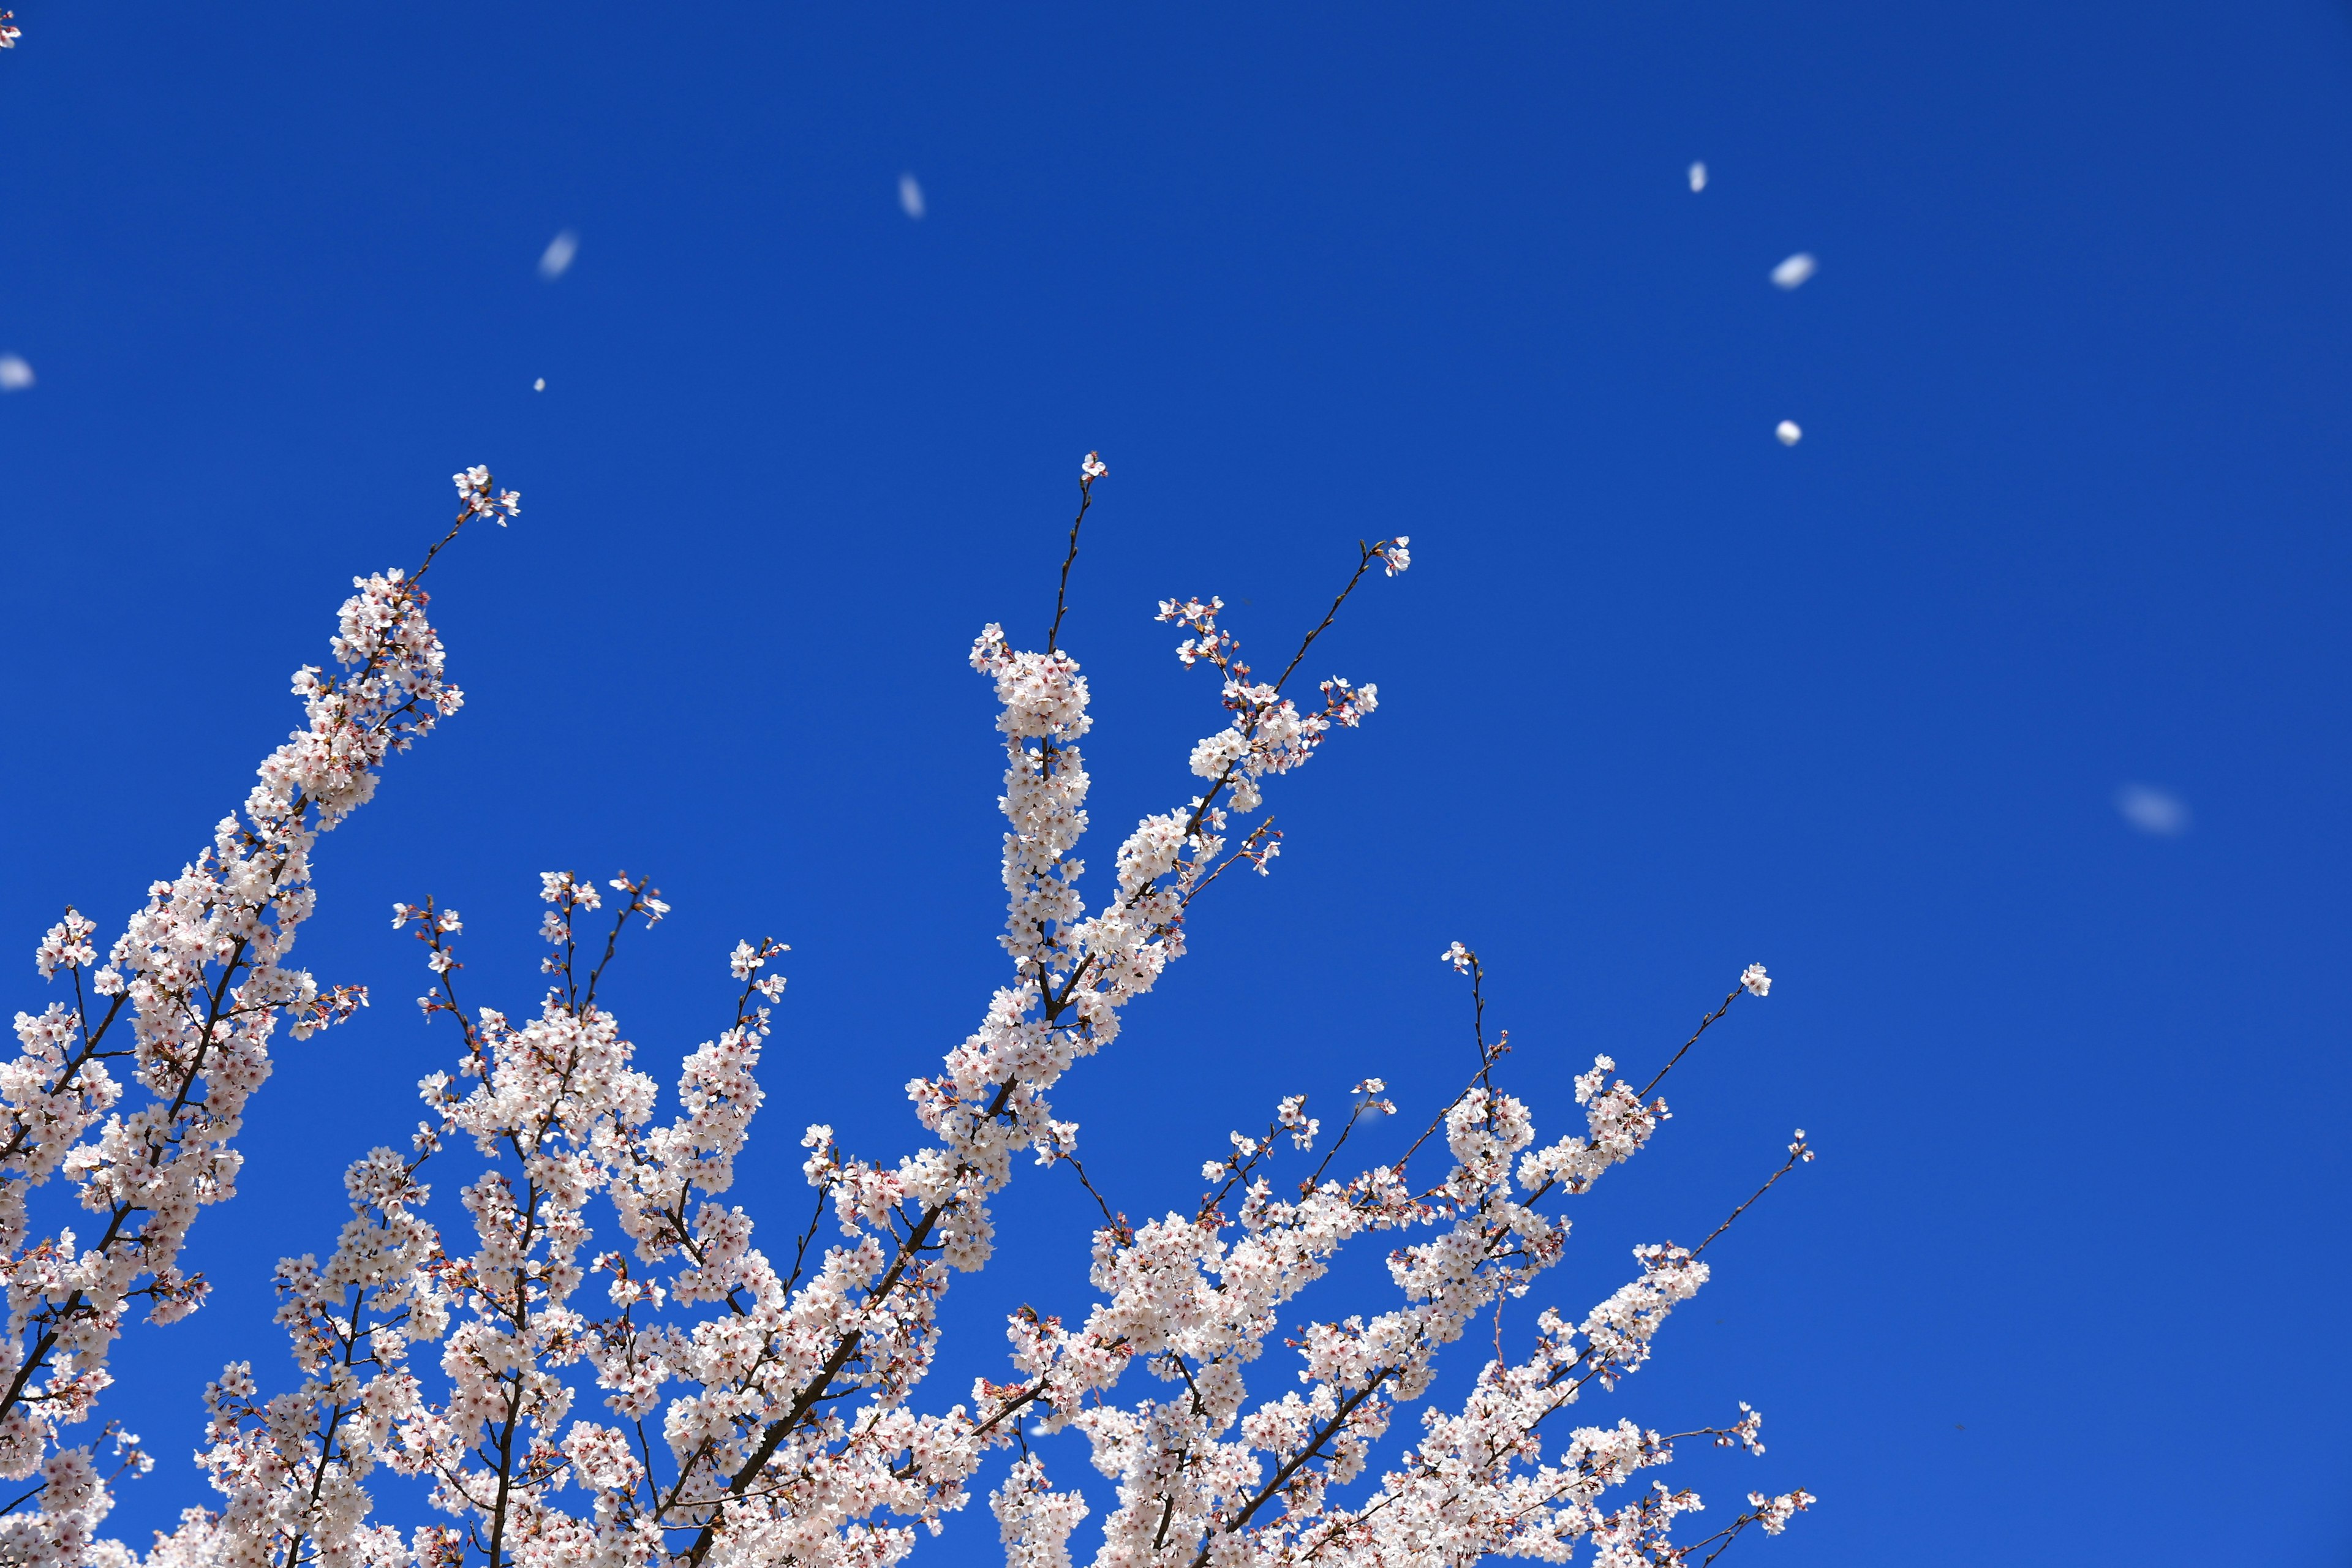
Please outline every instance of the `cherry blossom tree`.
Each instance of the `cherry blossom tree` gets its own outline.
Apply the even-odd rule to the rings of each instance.
[[[1194,904],[1230,869],[1268,874],[1281,841],[1262,812],[1266,789],[1377,711],[1378,688],[1332,676],[1306,696],[1292,682],[1358,590],[1411,566],[1405,537],[1364,544],[1329,609],[1271,681],[1244,661],[1218,598],[1162,601],[1181,662],[1214,671],[1223,718],[1189,751],[1190,784],[1118,846],[1109,889],[1090,907],[1083,892],[1089,689],[1059,638],[1082,532],[1106,465],[1087,454],[1049,632],[1034,652],[984,626],[969,658],[993,692],[1003,748],[1004,980],[937,1073],[907,1086],[922,1137],[892,1162],[848,1150],[824,1124],[803,1131],[804,1212],[770,1246],[730,1193],[763,1094],[758,1075],[790,948],[767,935],[727,953],[732,1018],[686,1058],[668,1105],[599,991],[622,940],[669,910],[647,879],[542,874],[545,992],[512,1016],[459,994],[461,917],[428,897],[392,911],[425,958],[424,1016],[454,1026],[457,1062],[419,1084],[424,1113],[406,1148],[369,1150],[344,1171],[351,1215],[328,1253],[282,1259],[274,1277],[296,1378],[231,1364],[205,1392],[211,1506],[190,1506],[143,1558],[157,1568],[505,1568],[895,1564],[984,1489],[1011,1568],[1066,1568],[1089,1503],[1046,1472],[1082,1455],[1117,1488],[1092,1560],[1101,1568],[1419,1568],[1504,1554],[1621,1567],[1710,1561],[1751,1527],[1777,1534],[1811,1495],[1754,1492],[1721,1528],[1678,1544],[1675,1528],[1702,1500],[1646,1478],[1686,1441],[1764,1453],[1757,1411],[1690,1433],[1553,1419],[1642,1367],[1666,1317],[1708,1280],[1708,1247],[1811,1151],[1801,1131],[1759,1188],[1699,1245],[1637,1247],[1633,1278],[1580,1316],[1546,1307],[1520,1355],[1496,1345],[1464,1394],[1433,1397],[1441,1355],[1565,1255],[1565,1206],[1655,1137],[1669,1111],[1655,1090],[1735,1003],[1770,989],[1755,964],[1638,1091],[1601,1056],[1578,1080],[1570,1130],[1547,1142],[1503,1079],[1507,1037],[1488,1037],[1481,961],[1459,941],[1439,955],[1466,987],[1478,1067],[1399,1158],[1359,1167],[1345,1156],[1360,1129],[1400,1111],[1379,1078],[1364,1078],[1332,1131],[1294,1094],[1204,1162],[1198,1205],[1133,1226],[1107,1202],[1090,1240],[1094,1302],[1063,1316],[1014,1313],[1008,1373],[945,1401],[921,1388],[938,1356],[950,1283],[991,1260],[993,1202],[1021,1165],[1064,1166],[1095,1193],[1053,1094],[1182,954]],[[356,579],[331,647],[342,673],[296,672],[307,722],[261,763],[259,784],[176,879],[160,881],[100,960],[95,922],[71,909],[39,942],[37,967],[64,995],[16,1019],[21,1054],[0,1073],[0,1227],[10,1299],[0,1476],[23,1484],[0,1514],[0,1561],[30,1568],[128,1568],[140,1555],[100,1534],[119,1477],[153,1466],[134,1436],[96,1420],[111,1346],[132,1312],[163,1325],[200,1308],[206,1287],[178,1262],[197,1211],[235,1196],[243,1109],[268,1079],[277,1023],[300,1038],[367,1004],[284,963],[312,900],[310,847],[369,799],[384,765],[460,706],[420,586],[437,552],[471,521],[516,517],[520,500],[479,467],[458,474],[456,522],[416,570]],[[1385,1245],[1393,1299],[1331,1321],[1294,1321],[1293,1301],[1350,1246]],[[94,1235],[35,1223],[34,1191],[61,1176]],[[1283,1332],[1297,1360],[1278,1395],[1247,1386],[1256,1362]],[[380,1495],[436,1520],[404,1532],[376,1514]],[[1383,1441],[1409,1405],[1419,1422],[1409,1444]]]

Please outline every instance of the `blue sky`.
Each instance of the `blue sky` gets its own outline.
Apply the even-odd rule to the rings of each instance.
[[[5,938],[25,952],[68,899],[116,931],[150,878],[177,870],[297,713],[283,677],[316,658],[352,574],[415,559],[447,514],[451,469],[480,460],[524,493],[523,521],[448,555],[436,604],[468,704],[320,855],[323,905],[299,952],[323,980],[370,984],[378,1005],[341,1033],[287,1050],[250,1123],[245,1196],[196,1232],[215,1305],[125,1345],[115,1402],[163,1456],[113,1521],[136,1540],[193,1500],[201,1383],[233,1354],[284,1374],[266,1282],[278,1254],[331,1246],[343,1163],[413,1121],[412,1084],[457,1049],[405,1004],[423,978],[386,906],[430,892],[467,912],[476,996],[529,1005],[539,869],[651,872],[679,912],[625,956],[615,1004],[657,1072],[727,1021],[726,947],[765,931],[796,948],[744,1201],[774,1231],[800,1214],[797,1131],[821,1119],[875,1157],[914,1144],[899,1086],[971,1029],[1001,969],[991,705],[961,656],[983,621],[1042,633],[1080,453],[1109,461],[1065,637],[1094,680],[1097,863],[1127,821],[1177,799],[1214,695],[1148,617],[1161,595],[1221,593],[1249,649],[1286,654],[1370,537],[1412,535],[1414,570],[1367,590],[1318,655],[1384,703],[1271,799],[1289,837],[1273,879],[1220,886],[1188,958],[1067,1092],[1102,1182],[1134,1214],[1190,1203],[1199,1161],[1288,1091],[1327,1109],[1366,1071],[1423,1105],[1450,1093],[1468,1058],[1463,997],[1434,955],[1457,936],[1486,954],[1517,1085],[1556,1126],[1592,1052],[1655,1062],[1751,959],[1779,982],[1703,1047],[1660,1145],[1593,1194],[1548,1297],[1581,1309],[1622,1278],[1634,1241],[1702,1236],[1804,1125],[1824,1152],[1721,1243],[1716,1280],[1597,1417],[1695,1426],[1745,1397],[1767,1412],[1765,1460],[1687,1455],[1676,1477],[1720,1498],[1803,1484],[1823,1500],[1759,1562],[2340,1563],[2352,1546],[2346,1321],[2346,742],[2352,11],[2316,0],[2234,5],[1200,7],[1147,15],[1022,7],[85,6],[16,0],[25,43],[0,61],[0,343],[37,378],[0,399]],[[1042,1176],[1016,1187],[1000,1266],[959,1287],[936,1404],[1000,1362],[1003,1310],[1082,1310],[1084,1195]],[[2186,832],[2136,830],[2116,802],[2135,783],[2186,803]],[[993,1561],[993,1523],[975,1509],[940,1543],[944,1562]],[[1798,249],[1822,264],[1794,292],[1767,275]],[[578,257],[551,282],[536,263],[566,229]]]

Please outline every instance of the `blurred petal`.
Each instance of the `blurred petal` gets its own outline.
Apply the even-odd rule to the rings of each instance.
[[[561,277],[572,264],[576,256],[579,242],[576,233],[568,229],[559,233],[548,245],[538,264],[541,277],[551,280]]]
[[[2191,815],[2183,801],[2165,790],[2140,784],[2126,784],[2116,792],[2116,806],[2129,825],[2142,832],[2158,837],[2178,837],[2189,827]]]

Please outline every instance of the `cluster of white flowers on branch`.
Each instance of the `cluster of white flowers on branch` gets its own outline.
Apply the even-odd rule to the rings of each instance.
[[[1660,1487],[1612,1507],[1608,1496],[1697,1436],[1761,1454],[1760,1415],[1668,1436],[1622,1422],[1577,1428],[1552,1452],[1540,1428],[1594,1383],[1608,1390],[1645,1363],[1664,1318],[1706,1281],[1708,1246],[1638,1247],[1638,1275],[1575,1321],[1546,1310],[1524,1357],[1505,1354],[1501,1309],[1562,1258],[1570,1223],[1557,1209],[1647,1145],[1669,1113],[1654,1090],[1738,998],[1769,987],[1756,965],[1640,1091],[1603,1056],[1575,1083],[1582,1126],[1547,1144],[1528,1107],[1496,1083],[1508,1037],[1487,1037],[1479,956],[1458,942],[1440,955],[1471,984],[1476,1068],[1402,1152],[1349,1172],[1339,1157],[1397,1110],[1379,1078],[1362,1079],[1328,1144],[1303,1094],[1282,1096],[1261,1136],[1233,1132],[1196,1206],[1133,1226],[1095,1189],[1052,1100],[1064,1075],[1118,1039],[1123,1014],[1182,952],[1192,902],[1237,862],[1265,874],[1279,841],[1260,810],[1265,788],[1376,710],[1377,689],[1332,676],[1303,710],[1286,689],[1370,571],[1409,567],[1403,538],[1362,544],[1351,576],[1276,680],[1257,680],[1212,598],[1160,604],[1187,634],[1178,657],[1220,672],[1223,723],[1190,750],[1188,797],[1139,821],[1117,850],[1109,895],[1091,909],[1082,892],[1089,689],[1059,636],[1082,527],[1107,467],[1089,452],[1045,651],[1019,651],[991,624],[970,653],[999,704],[1008,977],[937,1074],[907,1085],[925,1142],[887,1164],[857,1154],[818,1123],[802,1136],[812,1205],[786,1248],[754,1245],[754,1219],[729,1197],[762,1093],[757,1077],[788,948],[768,937],[732,949],[732,1019],[684,1060],[670,1111],[602,994],[623,935],[669,912],[646,879],[542,876],[545,994],[522,1016],[460,1000],[462,918],[430,898],[393,910],[425,952],[424,1016],[456,1025],[458,1061],[419,1084],[425,1113],[405,1150],[373,1149],[345,1172],[351,1215],[330,1256],[285,1258],[275,1278],[300,1382],[275,1394],[241,1362],[211,1384],[205,1468],[222,1504],[189,1510],[146,1559],[155,1568],[885,1568],[971,1501],[992,1451],[1018,1450],[989,1500],[1013,1568],[1066,1568],[1086,1499],[1054,1486],[1032,1441],[1072,1431],[1117,1489],[1097,1568],[1220,1568],[1323,1562],[1365,1568],[1438,1568],[1496,1552],[1562,1561],[1582,1541],[1605,1568],[1678,1563],[1811,1504],[1803,1490],[1765,1498],[1705,1542],[1675,1545],[1671,1526],[1700,1500]],[[245,838],[224,837],[192,890],[128,938],[91,986],[159,1017],[152,1090],[205,1079],[161,1121],[110,1131],[76,1172],[127,1237],[171,1237],[150,1199],[202,1153],[189,1205],[231,1193],[233,1111],[259,1075],[222,1082],[220,1063],[256,1061],[273,1006],[311,1027],[342,1006],[274,966],[294,921],[305,810],[327,826],[362,797],[373,764],[455,705],[410,576],[363,582],[337,650],[362,674],[336,685],[304,672],[317,740],[271,760]],[[12,1475],[48,1458],[47,1495],[0,1518],[0,1553],[46,1568],[132,1560],[92,1535],[108,1495],[86,1450],[58,1451],[54,1428],[86,1415],[103,1380],[81,1345],[118,1322],[134,1263],[163,1319],[200,1299],[152,1244],[120,1245],[101,1295],[70,1239],[18,1253],[18,1364],[51,1369],[9,1411]],[[1103,1209],[1090,1248],[1097,1302],[1068,1321],[1024,1308],[1008,1321],[1013,1375],[944,1409],[918,1409],[953,1276],[989,1262],[996,1199],[1023,1157],[1071,1169]],[[8,1090],[37,1151],[112,1104],[87,1012],[61,1007],[19,1028],[46,1055]],[[1292,1327],[1300,1388],[1253,1399],[1246,1379],[1297,1299],[1352,1242],[1388,1237],[1394,1305]],[[225,909],[236,866],[272,854],[257,914],[214,923],[160,992],[157,963],[181,908]],[[1491,1310],[1496,1352],[1461,1399],[1431,1401],[1442,1353]],[[402,1531],[374,1515],[386,1479],[411,1481],[441,1519]],[[80,975],[96,960],[77,915],[43,942],[43,968]],[[479,468],[458,476],[465,520],[513,512]],[[1423,1401],[1420,1439],[1374,1469],[1397,1412]],[[444,1231],[426,1173],[457,1186],[464,1217]],[[1801,1132],[1751,1204],[1811,1151]],[[1277,1189],[1276,1160],[1309,1158],[1315,1167]]]
[[[1458,941],[1439,956],[1472,980],[1478,1065],[1473,1079],[1399,1159],[1335,1180],[1331,1162],[1367,1117],[1394,1112],[1379,1079],[1362,1081],[1339,1136],[1291,1200],[1278,1196],[1267,1170],[1282,1141],[1310,1150],[1319,1128],[1297,1096],[1283,1100],[1264,1138],[1232,1134],[1233,1153],[1202,1170],[1216,1184],[1192,1214],[1097,1233],[1094,1281],[1105,1296],[1076,1330],[1024,1312],[1009,1326],[1022,1382],[974,1389],[991,1421],[1027,1405],[1034,1435],[1075,1428],[1088,1439],[1095,1466],[1119,1483],[1096,1568],[1336,1563],[1369,1568],[1469,1563],[1489,1552],[1564,1561],[1581,1538],[1607,1568],[1677,1562],[1703,1545],[1720,1549],[1753,1521],[1776,1533],[1811,1494],[1753,1499],[1757,1510],[1702,1542],[1675,1546],[1666,1527],[1700,1503],[1695,1493],[1658,1494],[1604,1510],[1600,1499],[1639,1469],[1669,1462],[1675,1439],[1630,1424],[1577,1429],[1557,1460],[1545,1460],[1538,1428],[1597,1381],[1606,1389],[1646,1362],[1658,1327],[1708,1276],[1698,1258],[1731,1220],[1693,1249],[1658,1244],[1635,1249],[1642,1273],[1574,1323],[1545,1310],[1533,1353],[1517,1363],[1502,1355],[1499,1307],[1560,1258],[1569,1224],[1537,1205],[1587,1191],[1601,1173],[1641,1150],[1668,1114],[1665,1103],[1612,1080],[1606,1056],[1577,1081],[1586,1128],[1539,1148],[1528,1108],[1492,1085],[1507,1038],[1486,1039],[1482,966]],[[1391,1252],[1387,1268],[1403,1300],[1388,1312],[1309,1323],[1292,1339],[1307,1390],[1250,1404],[1243,1373],[1282,1322],[1281,1309],[1360,1235],[1433,1231]],[[1430,1390],[1439,1353],[1490,1307],[1497,1309],[1496,1352],[1459,1411],[1425,1408],[1423,1436],[1365,1497],[1344,1502],[1398,1407]],[[1069,1532],[1087,1511],[1077,1493],[1053,1493],[1033,1455],[992,1497],[1012,1561],[1027,1568],[1064,1568]],[[1136,1362],[1171,1387],[1167,1395],[1114,1404],[1109,1391]],[[1408,1173],[1415,1155],[1442,1131],[1454,1163],[1439,1181],[1418,1186]],[[1703,1434],[1761,1455],[1760,1416],[1743,1404],[1740,1421]],[[1759,994],[1763,970],[1754,965],[1689,1042],[1693,1045],[1740,994]],[[1785,1161],[1748,1204],[1812,1152],[1800,1132]]]
[[[291,679],[307,723],[261,762],[257,786],[178,877],[152,883],[145,904],[100,959],[96,923],[70,907],[37,948],[38,973],[70,985],[71,998],[15,1018],[21,1054],[0,1068],[0,1256],[5,1256],[10,1314],[0,1358],[0,1479],[36,1481],[0,1517],[0,1561],[73,1564],[100,1552],[90,1532],[111,1504],[88,1447],[64,1447],[59,1431],[87,1420],[109,1382],[108,1352],[142,1301],[149,1322],[168,1323],[201,1307],[208,1287],[178,1263],[198,1209],[235,1197],[241,1158],[235,1147],[248,1100],[271,1072],[269,1042],[282,1016],[297,1039],[349,1016],[368,1000],[360,987],[322,988],[284,961],[314,902],[310,859],[314,842],[371,798],[383,763],[460,706],[420,584],[436,554],[475,516],[514,516],[520,496],[495,491],[487,468],[457,475],[460,512],[418,569],[355,579],[330,647],[343,674],[304,666]],[[44,1232],[33,1194],[60,1174],[92,1221],[89,1239],[64,1226]],[[116,1434],[131,1464],[145,1468],[133,1436]]]

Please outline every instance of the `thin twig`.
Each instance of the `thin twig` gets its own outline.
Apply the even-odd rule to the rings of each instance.
[[[1091,503],[1092,476],[1081,472],[1080,482],[1080,504],[1072,524],[1066,554],[1061,568],[1055,616],[1046,642],[1046,651],[1049,656],[1056,650],[1059,629],[1066,611],[1066,590],[1071,569],[1078,553],[1080,530]]]
[[[1756,1192],[1731,1212],[1691,1254],[1695,1258],[1717,1238],[1728,1229],[1735,1221],[1797,1164],[1811,1158],[1812,1152],[1809,1144],[1800,1141],[1791,1149],[1784,1164],[1769,1177]]]
[[[1712,1025],[1723,1017],[1727,1009],[1745,989],[1743,985],[1736,984],[1719,1006],[1703,1018],[1693,1034],[1636,1097],[1646,1101],[1650,1094]]]

